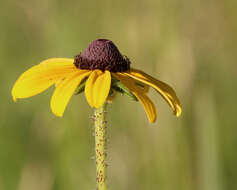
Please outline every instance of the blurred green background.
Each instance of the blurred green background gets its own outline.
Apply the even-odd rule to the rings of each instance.
[[[237,0],[208,0],[204,1],[174,0],[127,0],[114,1],[108,0],[90,1],[43,0],[39,1],[25,0],[1,0],[0,13],[0,77],[1,81],[0,134],[0,190],[90,190],[95,189],[95,179],[93,125],[91,118],[93,111],[88,105],[83,95],[74,96],[67,107],[63,118],[57,118],[51,113],[49,103],[53,87],[40,95],[13,103],[10,91],[18,76],[27,69],[45,59],[53,57],[72,57],[84,50],[91,41],[98,38],[109,38],[119,47],[121,52],[129,57],[132,62],[132,66],[138,68],[171,85],[176,91],[183,105],[183,112],[180,118],[176,118],[164,100],[152,90],[148,93],[158,108],[159,115],[156,123],[150,126],[141,104],[131,101],[126,97],[118,96],[115,102],[109,106],[108,121],[109,142],[108,147],[109,178],[108,182],[110,190],[158,190],[237,190],[237,110],[237,87],[236,83],[237,75],[237,44]]]

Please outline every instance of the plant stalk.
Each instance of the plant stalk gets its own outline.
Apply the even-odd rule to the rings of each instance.
[[[106,130],[106,128],[107,130],[105,117],[106,113],[106,102],[104,105],[97,109],[96,108],[94,113],[95,133],[95,147],[96,167],[96,174],[97,190],[107,190],[106,182],[107,176],[106,167],[106,140],[107,142]]]

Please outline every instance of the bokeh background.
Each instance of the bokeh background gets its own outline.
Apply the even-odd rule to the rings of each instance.
[[[110,190],[158,190],[237,190],[237,99],[237,71],[236,67],[237,31],[237,0],[207,0],[203,1],[175,0],[127,0],[113,1],[109,0],[89,1],[43,0],[39,1],[25,0],[1,0],[0,13],[0,94],[1,98],[0,113],[0,190],[90,190],[95,189],[95,180],[93,125],[91,118],[93,111],[88,105],[83,95],[74,96],[70,102],[62,119],[56,117],[50,112],[49,101],[54,88],[51,88],[41,95],[13,103],[11,96],[11,89],[18,76],[27,69],[45,59],[53,57],[72,57],[84,50],[91,41],[98,38],[109,38],[119,47],[121,52],[129,57],[132,62],[132,66],[140,69],[170,84],[176,91],[183,105],[183,113],[180,118],[176,118],[164,100],[151,89],[150,94],[158,109],[159,113],[157,123],[150,125],[140,104],[132,101],[126,97],[118,96],[115,102],[108,108],[108,130],[109,136],[108,153],[109,175],[108,182]]]

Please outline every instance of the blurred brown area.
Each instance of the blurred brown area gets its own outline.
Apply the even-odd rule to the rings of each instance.
[[[1,83],[0,136],[0,190],[58,190],[95,189],[95,169],[93,157],[94,152],[93,125],[90,117],[93,113],[82,94],[72,98],[63,118],[56,118],[50,111],[49,103],[53,88],[40,95],[13,103],[11,96],[11,89],[16,79],[23,71],[45,59],[52,57],[72,57],[84,50],[91,41],[98,38],[108,38],[118,46],[121,52],[129,57],[133,67],[138,68],[171,85],[176,91],[182,103],[183,112],[180,118],[176,118],[164,100],[152,90],[149,94],[158,108],[158,120],[154,125],[149,124],[141,105],[124,97],[118,96],[115,102],[109,106],[108,114],[109,142],[108,149],[109,189],[118,190],[144,189],[181,190],[237,190],[237,119],[236,114],[237,80],[236,55],[237,43],[237,1],[233,0],[224,1],[218,0],[195,1],[155,0],[86,1],[46,0],[36,1],[26,0],[18,1],[14,0],[8,1],[2,0],[0,8],[0,79]]]

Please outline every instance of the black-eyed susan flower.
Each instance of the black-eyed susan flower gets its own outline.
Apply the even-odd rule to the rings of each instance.
[[[54,58],[46,60],[24,72],[17,80],[12,90],[12,94],[14,101],[21,98],[27,98],[39,94],[54,84],[56,87],[51,99],[51,108],[53,113],[57,116],[62,116],[67,105],[73,94],[85,92],[86,98],[90,106],[95,109],[94,119],[95,127],[95,144],[96,166],[96,172],[97,190],[107,190],[106,181],[106,133],[105,110],[105,101],[113,99],[115,93],[119,92],[129,96],[134,100],[140,101],[144,108],[150,122],[154,122],[157,116],[156,109],[153,103],[147,95],[148,91],[150,87],[154,88],[168,103],[177,117],[181,114],[181,105],[174,91],[171,87],[164,83],[139,70],[130,67],[130,62],[128,58],[121,55],[118,49],[110,40],[103,39],[99,39],[92,42],[84,52],[76,56],[75,59],[61,58]]]
[[[130,67],[130,62],[128,58],[122,55],[112,41],[104,39],[97,39],[90,44],[84,52],[76,56],[75,59],[61,58],[54,58],[48,59],[29,69],[21,75],[15,83],[12,90],[12,94],[14,101],[21,98],[27,98],[39,94],[54,84],[56,88],[52,96],[50,105],[53,113],[57,116],[61,117],[70,99],[77,89],[80,88],[80,92],[84,90],[87,101],[92,108],[99,108],[112,96],[113,92],[118,91],[130,95],[140,102],[143,106],[150,122],[155,122],[157,115],[156,109],[153,103],[147,95],[149,88],[150,87],[154,88],[167,102],[172,109],[175,115],[178,116],[181,114],[181,105],[173,89],[168,85],[139,70]]]

